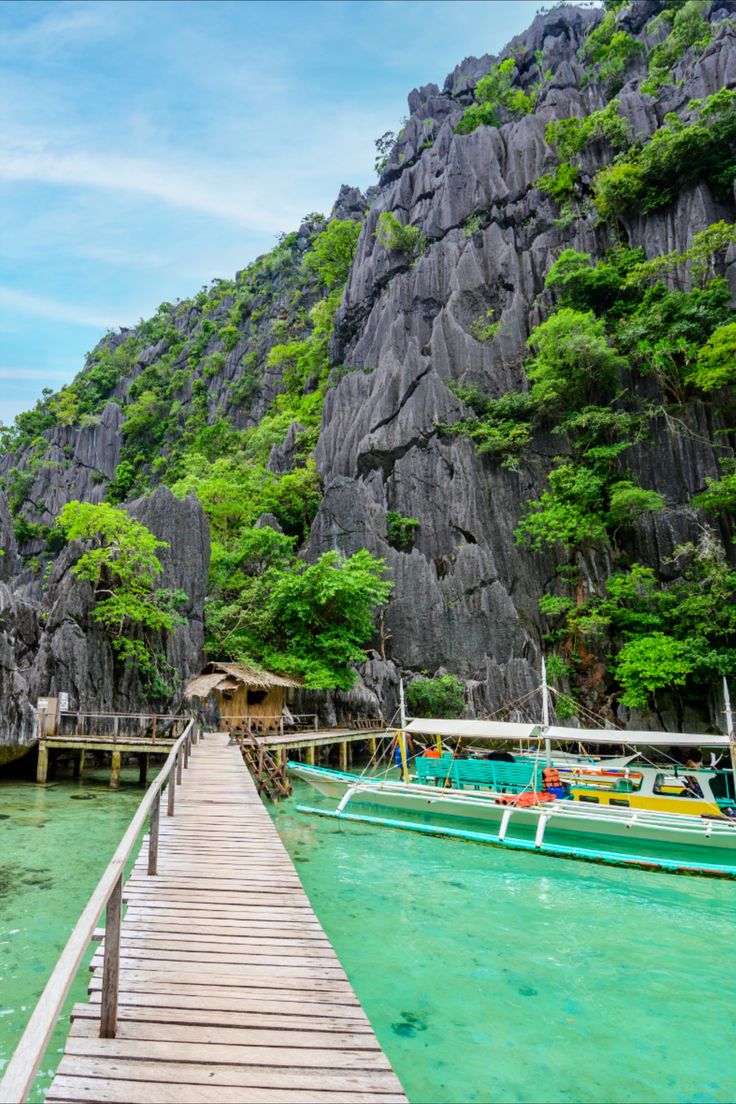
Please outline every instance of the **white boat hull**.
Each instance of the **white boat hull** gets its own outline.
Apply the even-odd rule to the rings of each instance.
[[[500,829],[505,817],[505,834],[521,833],[527,838],[538,835],[541,817],[545,818],[543,830],[547,838],[559,833],[564,837],[583,836],[627,850],[640,846],[697,849],[699,857],[708,862],[708,852],[729,852],[736,863],[736,822],[676,814],[666,814],[630,809],[616,809],[606,806],[589,807],[566,799],[528,807],[515,807],[499,803],[491,792],[443,790],[413,783],[378,782],[292,765],[292,773],[307,781],[326,796],[342,801],[350,790],[349,807],[352,812],[359,806],[376,808],[444,819],[480,822],[493,831]]]

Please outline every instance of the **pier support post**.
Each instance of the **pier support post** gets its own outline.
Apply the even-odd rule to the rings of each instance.
[[[347,750],[348,748],[347,741],[341,741],[339,744],[339,769],[342,771],[347,771],[348,762],[347,761]]]
[[[315,749],[314,745],[307,745],[306,750],[306,763],[309,765],[315,765]]]
[[[45,783],[47,780],[48,770],[49,754],[47,746],[43,743],[40,743],[38,751],[37,778],[37,783]]]
[[[377,750],[377,742],[375,737],[369,737],[369,749],[371,757],[375,757]]]
[[[121,757],[121,752],[117,751],[113,751],[111,755],[111,764],[110,787],[112,789],[118,789],[120,785]]]
[[[74,757],[73,762],[73,778],[76,780],[80,778],[82,765],[83,751],[79,751]]]
[[[148,754],[144,753],[139,756],[139,784],[144,785],[147,783],[148,760]]]

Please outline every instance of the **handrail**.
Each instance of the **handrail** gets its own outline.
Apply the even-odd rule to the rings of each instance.
[[[58,712],[59,717],[94,717],[113,718],[146,719],[146,720],[155,718],[161,720],[189,720],[188,714],[127,713],[109,712],[102,711],[96,712],[90,712],[83,710],[63,710]]]
[[[106,918],[100,1036],[112,1038],[116,1035],[122,890],[125,867],[149,812],[151,812],[148,863],[148,875],[157,873],[158,833],[161,792],[165,782],[169,779],[167,815],[174,815],[174,798],[177,781],[181,781],[181,768],[187,766],[192,744],[199,740],[196,720],[190,719],[186,728],[172,748],[163,767],[150,786],[119,845],[73,930],[40,997],[0,1082],[0,1104],[23,1104],[31,1088],[59,1016],[103,910],[107,909]]]

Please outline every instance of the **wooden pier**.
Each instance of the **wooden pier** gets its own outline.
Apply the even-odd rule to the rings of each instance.
[[[352,745],[356,743],[367,743],[372,757],[376,755],[378,737],[390,735],[393,739],[393,733],[388,733],[384,725],[368,723],[347,728],[318,729],[285,733],[277,730],[255,731],[252,725],[230,726],[229,731],[232,740],[240,746],[247,765],[255,780],[259,794],[275,801],[291,794],[291,786],[286,768],[288,752],[303,752],[307,763],[314,766],[316,749],[338,744],[339,769],[347,771],[351,764],[352,756]]]
[[[43,785],[54,772],[54,757],[64,753],[74,758],[74,777],[79,777],[84,770],[86,753],[93,752],[110,754],[110,788],[119,788],[123,754],[136,754],[139,766],[139,780],[143,785],[147,780],[149,756],[167,756],[191,718],[185,715],[155,715],[88,712],[60,712],[54,716],[38,713],[39,741],[36,780]]]
[[[51,1104],[80,1101],[197,1104],[267,1102],[398,1102],[406,1099],[339,962],[308,901],[289,858],[245,768],[239,748],[224,733],[185,743],[167,765],[170,801],[164,810],[159,791],[152,797],[151,834],[122,893],[128,907],[118,929],[112,876],[99,884],[97,905],[109,901],[106,942],[93,959],[89,1002],[73,1006],[71,1031],[47,1100]],[[17,1086],[27,1079],[33,1041],[38,1049],[42,1026],[53,1027],[49,989],[64,999],[56,980],[56,968],[0,1087],[0,1101],[24,1100]]]

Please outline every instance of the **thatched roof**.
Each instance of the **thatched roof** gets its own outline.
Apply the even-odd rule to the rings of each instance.
[[[201,674],[190,680],[185,691],[187,698],[196,697],[204,699],[213,691],[236,690],[241,684],[252,690],[267,691],[278,686],[287,689],[302,687],[303,683],[300,679],[276,674],[242,664],[227,662],[211,662],[206,665]]]

